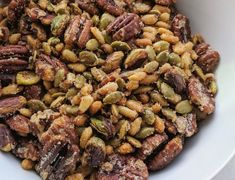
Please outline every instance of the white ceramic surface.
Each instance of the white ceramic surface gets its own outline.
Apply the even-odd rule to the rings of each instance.
[[[194,32],[200,32],[211,45],[221,53],[221,60],[220,65],[217,71],[217,75],[219,87],[219,93],[216,99],[217,101],[217,106],[215,115],[209,120],[203,123],[199,133],[186,143],[186,146],[183,152],[174,163],[164,170],[156,173],[151,176],[150,179],[169,180],[208,180],[215,176],[229,160],[235,152],[235,122],[234,118],[235,88],[235,33],[235,0],[178,0],[178,8],[185,14],[190,17],[192,28]],[[0,179],[5,180],[36,180],[40,178],[33,173],[22,170],[19,163],[11,155],[0,153]]]

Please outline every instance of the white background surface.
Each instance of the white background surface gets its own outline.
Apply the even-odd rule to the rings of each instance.
[[[234,180],[235,178],[235,157],[233,157],[233,159],[223,168],[215,178],[212,179],[214,180]]]

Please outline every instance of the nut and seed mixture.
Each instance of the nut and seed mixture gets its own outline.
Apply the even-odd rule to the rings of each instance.
[[[100,180],[117,179],[129,180],[134,179],[147,179],[151,171],[156,171],[164,168],[174,160],[183,150],[184,141],[198,132],[198,122],[215,111],[215,97],[217,89],[214,71],[219,61],[219,53],[203,40],[200,34],[192,35],[188,18],[180,13],[175,6],[176,0],[12,0],[4,7],[0,8],[0,150],[10,152],[22,160],[22,168],[26,170],[35,170],[43,180],[71,180],[96,179]]]

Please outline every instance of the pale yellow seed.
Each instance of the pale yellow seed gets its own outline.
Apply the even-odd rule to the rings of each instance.
[[[157,10],[161,12],[162,13],[169,13],[170,15],[171,11],[170,8],[169,8],[166,6],[159,5],[155,5],[153,8],[153,10]]]
[[[97,101],[93,102],[91,106],[89,108],[89,112],[93,115],[97,113],[97,112],[101,110],[102,106],[102,102],[100,101]]]
[[[95,38],[97,39],[100,44],[105,44],[105,41],[104,36],[103,36],[101,31],[96,27],[91,27],[91,31]]]
[[[156,132],[161,133],[163,133],[165,129],[165,124],[163,119],[162,119],[158,116],[157,115],[155,121],[154,125]]]
[[[78,112],[78,114],[82,114],[87,111],[89,107],[90,107],[94,100],[94,98],[90,95],[85,96],[81,97],[81,101],[79,105]]]
[[[133,100],[129,100],[126,102],[126,106],[132,110],[139,112],[137,113],[142,113],[144,110],[144,108],[141,102]]]
[[[163,28],[170,29],[170,25],[167,23],[162,21],[158,21],[156,24],[157,27],[162,27]]]
[[[131,120],[133,120],[138,117],[138,113],[136,111],[132,110],[127,107],[123,106],[118,106],[119,112],[119,113],[128,118]]]
[[[128,77],[129,80],[136,81],[140,81],[144,79],[147,75],[147,73],[145,72],[136,72],[136,73]]]
[[[71,175],[66,177],[66,180],[84,180],[84,177],[82,173],[75,173],[77,174],[73,174]]]
[[[138,117],[140,118],[136,118],[133,122],[131,122],[129,131],[128,132],[131,136],[135,136],[139,131],[141,129],[142,119],[143,118]]]
[[[175,43],[179,42],[179,38],[175,36],[168,34],[165,33],[160,36],[161,39],[173,44],[177,44]]]
[[[156,39],[156,34],[148,32],[144,32],[143,34],[143,38],[148,39],[152,42],[154,42]],[[151,44],[152,44],[152,43],[151,42]]]
[[[88,127],[84,129],[81,135],[80,140],[80,146],[81,148],[85,148],[86,145],[88,141],[91,137],[93,133],[92,128],[90,127]]]
[[[128,154],[133,152],[134,150],[134,149],[131,145],[130,143],[124,143],[119,147],[118,148],[118,152],[121,154]]]
[[[151,110],[155,113],[158,113],[161,109],[161,105],[158,103],[154,103],[156,104],[153,104],[151,108],[153,109]]]
[[[140,84],[147,85],[149,85],[157,81],[159,77],[158,75],[154,74],[150,75],[147,75],[141,82],[140,80]]]
[[[75,63],[76,62],[79,60],[77,56],[73,51],[66,49],[65,48],[62,52],[62,56],[66,61]]]
[[[93,90],[93,86],[90,84],[85,84],[81,89],[80,91],[81,95],[85,96],[91,94]]]
[[[173,32],[165,28],[158,28],[158,33],[161,34],[166,34],[173,35]]]
[[[145,47],[149,45],[152,45],[152,43],[151,39],[145,38],[141,38],[143,39],[136,39],[136,40],[135,44],[140,47]]]
[[[158,20],[158,16],[155,14],[149,14],[142,16],[141,20],[142,20],[144,24],[149,25],[154,25]]]
[[[31,117],[32,115],[32,113],[30,109],[25,108],[21,108],[19,111],[21,115],[28,117]]]
[[[21,163],[22,168],[26,170],[32,170],[34,166],[34,162],[28,159],[24,159]]]
[[[105,95],[112,92],[117,91],[118,87],[117,83],[113,82],[110,82],[108,83],[96,91],[100,94],[103,95]]]
[[[12,44],[17,44],[19,41],[21,37],[21,34],[19,33],[15,33],[17,34],[12,34],[9,38],[9,43]]]
[[[159,18],[161,20],[159,21],[164,21],[165,22],[169,21],[170,17],[170,14],[166,12],[165,12],[161,14]]]
[[[126,89],[130,91],[137,89],[139,86],[139,81],[135,81],[131,80],[132,81],[128,81],[126,84]]]
[[[106,148],[106,154],[109,155],[113,154],[114,151],[113,146],[109,145],[107,145]]]
[[[188,51],[192,51],[193,47],[194,46],[192,42],[187,42],[189,43],[184,44],[180,42],[176,43],[173,47],[173,50],[176,54],[181,55],[186,52]]]
[[[79,127],[80,126],[84,126],[84,125],[88,119],[88,116],[85,114],[81,115],[79,115],[75,117],[73,121],[75,125]]]

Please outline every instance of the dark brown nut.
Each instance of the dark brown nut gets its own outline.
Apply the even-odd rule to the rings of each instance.
[[[187,86],[186,88],[186,83],[184,77],[178,72],[175,69],[171,69],[165,73],[165,79],[166,79],[168,84],[172,87],[174,88],[175,92],[181,94],[185,92],[186,92]]]
[[[19,18],[21,16],[22,12],[23,11],[26,4],[26,0],[11,0],[11,1],[8,6],[8,12],[7,16],[8,20],[12,21],[16,21],[18,17]]]
[[[73,16],[75,17],[71,18],[69,25],[66,30],[64,36],[64,41],[66,45],[71,46],[74,44],[77,39],[78,34],[80,26],[80,22],[81,18],[80,15],[76,15],[78,16]]]
[[[124,13],[124,14],[116,18],[113,22],[109,24],[107,28],[107,32],[110,34],[112,34],[114,40],[126,41],[129,40],[139,34],[143,25],[139,16],[135,14],[131,13]]]
[[[185,135],[186,137],[190,137],[196,133],[198,131],[197,124],[196,114],[195,114],[189,113],[191,114],[188,114],[184,116],[178,116],[175,122],[175,126],[176,126],[178,132]]]
[[[87,19],[83,17],[82,17],[80,26],[81,32],[79,34],[78,43],[78,47],[83,48],[85,48],[86,44],[89,40],[91,36],[90,29],[92,26],[92,21]]]
[[[19,33],[20,31],[22,35],[27,35],[32,33],[31,30],[31,26],[32,22],[30,18],[29,17],[29,16],[24,15],[20,18],[19,23]]]
[[[45,30],[43,26],[39,24],[33,23],[31,26],[31,28],[32,32],[36,35],[37,39],[41,41],[46,41],[47,39],[47,35]]]
[[[0,46],[0,59],[11,58],[23,58],[23,59],[28,57],[29,50],[24,46],[20,45],[8,45],[4,46]]]
[[[11,97],[0,100],[0,116],[4,116],[9,115],[14,113],[21,108],[26,104],[26,99],[22,96],[17,96],[15,97]]]
[[[2,59],[0,57],[0,72],[8,73],[12,73],[17,72],[23,70],[25,70],[27,67],[28,66],[28,62],[24,60],[18,58],[14,58]]]
[[[105,144],[103,140],[97,137],[91,137],[87,143],[85,149],[86,154],[87,152],[87,162],[90,167],[97,167],[101,165],[104,161],[106,156],[106,151]]]
[[[175,1],[177,0],[155,0],[156,3],[161,5],[168,6],[172,5],[177,2]]]
[[[177,136],[167,143],[163,150],[162,150],[147,164],[150,171],[154,171],[159,170],[165,167],[170,163],[179,155],[183,148],[183,140],[182,138]]]
[[[95,1],[89,0],[76,0],[76,2],[81,9],[86,11],[87,12],[92,15],[95,15],[99,13],[99,10],[98,9],[93,2]]]
[[[2,124],[0,124],[0,150],[8,152],[15,148],[15,145],[16,143],[10,130],[6,125]]]
[[[0,86],[1,88],[1,84],[4,83],[6,86],[11,84],[15,84],[16,80],[16,76],[13,74],[0,74]]]
[[[205,113],[210,114],[214,112],[215,108],[215,101],[213,97],[208,91],[208,90],[205,85],[201,83],[199,79],[195,77],[191,77],[189,80],[188,89],[189,96],[191,100],[194,104],[198,105],[200,110]]]
[[[8,40],[9,36],[9,29],[6,27],[0,27],[0,41],[6,42]]]
[[[198,60],[197,61],[198,66],[200,66],[205,73],[212,72],[214,71],[219,62],[220,56],[218,52],[210,49],[206,51],[203,55],[199,56]]]
[[[24,96],[27,97],[25,98],[29,100],[32,99],[40,99],[42,91],[42,87],[39,85],[34,85],[30,86],[26,86],[24,89]]]
[[[33,161],[37,161],[39,160],[40,148],[41,148],[39,144],[39,142],[30,140],[22,139],[24,140],[20,140],[17,144],[17,145],[13,151],[14,154],[18,157],[24,159],[29,159]]]
[[[119,178],[122,177],[122,179],[134,179],[147,180],[148,178],[148,172],[147,167],[143,161],[132,156],[124,156],[116,154],[114,154],[107,157],[107,161],[100,167],[96,175],[96,178],[99,180],[121,179]]]
[[[54,180],[52,179],[60,180],[64,180],[65,178],[69,173],[70,172],[74,171],[79,157],[79,149],[77,145],[72,145],[67,143],[67,142],[60,140],[55,140],[51,142],[49,142],[45,145],[44,146],[42,151],[40,155],[40,160],[38,164],[37,164],[35,168],[42,178],[43,179]]]
[[[180,41],[185,43],[189,41],[191,38],[191,31],[189,21],[187,17],[182,15],[183,14],[177,14],[174,18],[172,22],[172,30],[175,36],[179,37]]]
[[[12,117],[11,117],[6,120],[6,124],[8,124],[10,128],[20,134],[24,134],[23,135],[30,133],[30,130],[29,119],[24,116],[20,115],[16,115]]]
[[[124,12],[124,11],[121,7],[116,4],[114,0],[96,0],[96,2],[99,6],[101,8],[105,11],[106,11],[111,14],[117,16],[119,16],[123,14]]]
[[[195,46],[195,51],[198,56],[201,56],[206,53],[210,46],[209,44],[205,43],[201,43]]]
[[[151,136],[145,139],[142,144],[141,148],[139,149],[137,157],[142,160],[144,160],[150,155],[161,145],[168,140],[168,136],[166,134],[160,135],[162,134],[156,134],[153,136]]]

